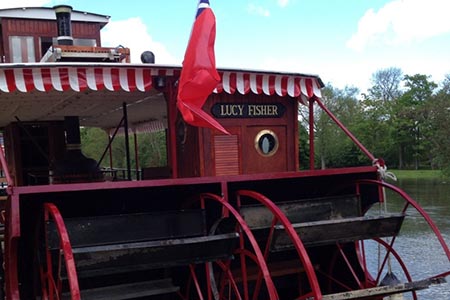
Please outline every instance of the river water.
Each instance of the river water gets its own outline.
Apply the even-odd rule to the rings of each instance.
[[[450,263],[443,251],[441,246],[425,220],[418,211],[411,207],[407,211],[407,215],[399,235],[395,241],[394,247],[400,255],[406,266],[413,280],[420,280],[450,270]],[[400,179],[394,183],[408,193],[426,212],[433,220],[438,227],[447,245],[450,245],[450,181],[425,179]],[[450,300],[450,276],[447,276],[447,283],[438,285],[433,285],[428,289],[416,292],[420,300],[432,299],[433,300]],[[397,212],[403,208],[404,203],[402,199],[395,193],[387,191],[386,195],[387,201],[387,209],[391,212]],[[369,242],[369,245],[366,244],[370,257],[367,262],[376,270],[379,262],[380,249],[377,244]],[[406,279],[401,269],[394,259],[390,259],[391,269],[394,273],[401,281],[405,281]],[[403,299],[412,299],[412,293],[405,293]]]

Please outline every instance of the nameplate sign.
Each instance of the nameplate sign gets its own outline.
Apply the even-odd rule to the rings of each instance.
[[[221,103],[217,103],[212,106],[211,113],[217,118],[281,118],[286,110],[284,106],[280,103],[264,104],[237,104]]]

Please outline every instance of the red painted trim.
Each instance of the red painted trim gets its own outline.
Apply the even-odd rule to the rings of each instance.
[[[17,269],[18,271],[18,260],[17,256],[19,239],[15,238],[13,239],[5,239],[5,287],[6,299],[13,300],[20,300],[18,277]]]
[[[6,161],[3,148],[0,148],[0,157],[1,169],[2,169],[6,179],[8,186],[12,186],[13,185],[13,181],[9,171],[8,165]]]
[[[170,166],[172,173],[172,178],[178,178],[178,171],[177,148],[177,127],[176,121],[178,112],[176,104],[177,100],[178,86],[175,88],[171,88],[175,83],[171,81],[165,83],[170,87],[165,94],[167,105],[168,128],[167,133],[167,153],[168,165]]]
[[[55,205],[51,203],[44,203],[45,215],[45,221],[47,222],[50,216],[55,222],[55,223],[60,241],[60,248],[64,257],[71,297],[71,300],[80,300],[81,298],[78,282],[78,278],[75,266],[75,262],[70,241],[67,230],[64,223],[63,219],[59,211]],[[48,265],[47,270],[53,270],[51,262],[51,256],[49,253],[47,256],[47,263]],[[49,282],[55,282],[56,282],[51,271],[48,271],[47,276]],[[50,284],[48,286],[51,292],[53,285],[49,283]],[[52,299],[53,293],[48,294]]]
[[[17,272],[18,268],[18,247],[20,235],[20,228],[19,199],[18,195],[12,195],[7,198],[6,209],[5,239],[5,279],[7,299],[16,300],[20,299],[19,291],[18,274]]]
[[[309,151],[310,159],[309,157],[310,167],[309,165],[310,170],[314,170],[315,166],[315,146],[314,139],[315,141],[314,132],[315,132],[314,127],[314,99],[310,99],[309,102]]]
[[[281,179],[279,180],[312,177],[317,177],[338,175],[353,174],[372,173],[377,174],[377,168],[372,166],[356,167],[307,171],[283,172],[272,173],[250,174],[223,176],[217,177],[213,176],[184,178],[162,179],[153,180],[101,182],[45,185],[33,186],[19,186],[14,188],[14,193],[19,194],[49,193],[56,192],[65,192],[86,190],[99,190],[112,189],[135,188],[180,185],[196,185],[216,183],[218,184],[227,183],[251,181],[259,181]]]

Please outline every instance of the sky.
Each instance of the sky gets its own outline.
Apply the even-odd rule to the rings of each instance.
[[[217,67],[294,72],[319,75],[324,83],[328,83],[337,88],[353,86],[364,92],[372,85],[371,79],[374,72],[391,67],[399,68],[407,75],[423,74],[431,76],[431,80],[440,83],[450,71],[450,0],[210,0],[211,7],[215,15],[217,28],[215,50]],[[122,45],[131,49],[132,62],[139,63],[141,53],[147,49],[155,53],[156,63],[181,65],[195,16],[198,0],[127,0],[18,0],[12,1],[0,0],[0,8],[52,6],[59,4],[69,4],[76,10],[111,16],[109,23],[102,31],[102,46],[114,46]]]

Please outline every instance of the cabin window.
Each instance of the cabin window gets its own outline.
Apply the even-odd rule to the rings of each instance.
[[[41,51],[40,56],[42,57],[52,45],[53,43],[52,38],[50,37],[41,37],[40,39]]]
[[[9,41],[10,43],[10,61],[14,63],[29,62],[35,62],[35,54],[34,41],[33,37],[29,36],[11,36]]]
[[[258,153],[263,156],[271,156],[275,154],[278,149],[279,144],[277,135],[272,131],[270,130],[262,130],[256,135],[255,140],[255,147]]]

